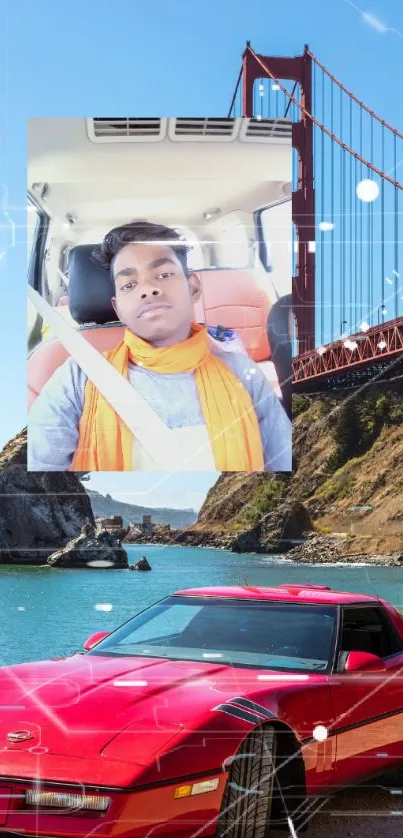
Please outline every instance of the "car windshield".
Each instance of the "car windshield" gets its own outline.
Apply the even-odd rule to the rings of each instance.
[[[93,655],[128,656],[223,663],[232,666],[260,668],[283,671],[327,672],[332,660],[335,639],[336,607],[330,606],[268,601],[232,600],[224,598],[172,596],[149,608],[120,627],[87,654]]]

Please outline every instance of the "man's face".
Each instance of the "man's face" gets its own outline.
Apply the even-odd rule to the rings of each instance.
[[[196,274],[186,276],[182,266],[173,249],[168,246],[156,244],[141,244],[133,243],[123,247],[114,259],[113,270],[116,292],[116,296],[112,298],[112,304],[120,321],[126,325],[132,332],[144,340],[158,347],[173,345],[188,338],[193,317],[193,303],[199,298],[201,293],[199,280]]]

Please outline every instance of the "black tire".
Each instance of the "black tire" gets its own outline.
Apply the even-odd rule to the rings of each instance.
[[[273,727],[262,727],[253,731],[243,743],[232,763],[224,795],[216,834],[216,838],[265,838],[270,820],[276,762],[276,735]]]

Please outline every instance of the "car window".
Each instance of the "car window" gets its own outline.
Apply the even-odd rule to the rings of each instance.
[[[72,317],[69,310],[68,287],[68,275],[69,253],[71,248],[71,244],[64,247],[60,254],[59,266],[61,271],[65,278],[59,275],[60,284],[57,294],[54,290],[54,300],[53,305],[58,311],[74,328],[78,328],[79,324]],[[53,333],[50,327],[43,323],[41,334],[42,340],[46,340],[50,338],[54,337]]]
[[[193,270],[195,271],[204,269],[205,265],[204,255],[202,246],[193,232],[188,228],[182,226],[175,228],[179,234],[185,238],[191,248],[188,254],[187,262],[189,270]]]
[[[184,609],[179,605],[168,608],[159,608],[152,614],[148,620],[141,625],[136,626],[135,635],[131,633],[122,641],[122,645],[137,643],[145,643],[160,641],[166,638],[172,639],[179,635],[182,635],[194,617],[200,610],[200,606],[191,606]]]
[[[27,211],[27,251],[28,281],[35,289],[42,293],[43,267],[44,254],[48,235],[50,218],[46,212],[35,203],[31,196],[28,196]]]
[[[282,282],[286,282],[292,267],[289,237],[286,232],[292,223],[291,212],[291,200],[287,198],[262,208],[255,213],[259,234],[259,254],[261,262],[267,271],[276,270],[281,264],[281,270],[286,272]],[[287,284],[280,293],[280,296],[289,292]]]
[[[60,256],[60,266],[61,270],[68,280],[69,266],[69,253],[72,245],[66,245],[62,250]]]
[[[254,253],[253,247],[247,231],[244,225],[239,219],[230,217],[227,221],[224,221],[219,231],[219,237],[214,246],[214,250],[218,262],[217,267],[230,268],[247,268],[252,266]]]
[[[38,209],[32,203],[28,203],[27,210],[27,262],[29,266],[33,251],[34,246],[36,239],[40,222],[40,215]]]
[[[341,648],[342,652],[353,651],[361,651],[368,652],[382,658],[386,658],[403,651],[403,645],[397,633],[381,607],[348,607],[344,609],[343,616],[341,642]]]

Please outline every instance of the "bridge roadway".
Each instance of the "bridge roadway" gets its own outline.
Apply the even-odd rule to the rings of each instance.
[[[360,385],[374,378],[377,380],[395,377],[402,374],[403,368],[403,317],[400,317],[338,341],[294,357],[292,362],[293,370],[293,392],[319,392]]]

